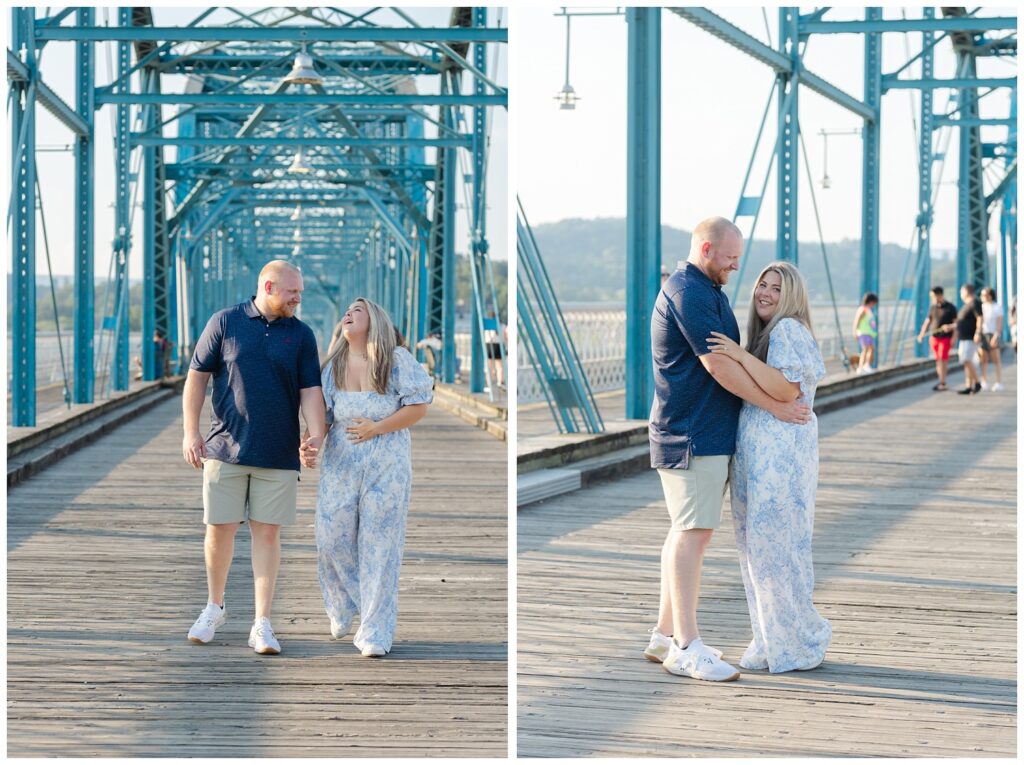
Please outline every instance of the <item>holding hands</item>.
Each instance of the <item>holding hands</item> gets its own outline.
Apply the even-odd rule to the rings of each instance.
[[[307,437],[301,442],[299,451],[300,455],[300,460],[305,467],[310,468],[315,467],[318,455],[324,439],[322,438]]]

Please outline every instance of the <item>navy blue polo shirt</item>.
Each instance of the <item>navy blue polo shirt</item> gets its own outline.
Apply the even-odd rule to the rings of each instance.
[[[706,340],[716,330],[739,342],[740,336],[735,316],[722,289],[693,264],[682,261],[663,286],[652,313],[651,328],[655,391],[649,427],[652,468],[676,468],[684,466],[688,445],[693,456],[734,455],[741,399],[717,384],[698,358],[708,352]]]
[[[224,462],[254,467],[298,470],[300,389],[321,387],[316,337],[309,327],[294,317],[281,318],[268,323],[251,300],[218,312],[211,317],[198,342],[190,365],[191,369],[212,374],[213,384],[211,429],[206,439],[207,456]]]

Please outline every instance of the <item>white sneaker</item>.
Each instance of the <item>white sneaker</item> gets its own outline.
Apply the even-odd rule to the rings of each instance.
[[[384,657],[388,652],[380,645],[369,643],[361,651],[362,656],[367,657]]]
[[[667,657],[673,639],[659,632],[656,627],[648,631],[652,634],[649,644],[642,654],[650,661],[662,664]],[[721,658],[723,655],[722,651],[705,645],[705,648],[717,658]]]
[[[1001,391],[1004,389],[1002,384],[998,382],[996,382],[996,383],[992,385],[991,390],[992,392],[996,392]]]
[[[990,390],[990,387],[987,381],[983,381],[979,384],[981,385],[981,389],[982,391],[986,391]]]
[[[280,644],[277,640],[269,619],[264,616],[254,622],[248,641],[248,645],[254,649],[257,654],[278,654],[282,651]]]
[[[191,642],[199,644],[206,644],[214,637],[216,629],[223,625],[226,620],[226,609],[213,603],[208,603],[188,632],[188,638]]]
[[[343,624],[331,619],[330,622],[330,631],[333,638],[338,639],[345,637],[348,633],[350,628],[350,624]]]
[[[668,656],[663,663],[663,668],[668,672],[675,675],[691,677],[695,679],[720,682],[737,680],[740,676],[740,672],[732,666],[713,655],[698,637],[690,643],[686,649],[682,649],[673,641],[669,648]]]

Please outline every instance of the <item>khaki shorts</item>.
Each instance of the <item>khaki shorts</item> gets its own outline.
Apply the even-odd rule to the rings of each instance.
[[[693,529],[718,529],[721,520],[723,499],[728,478],[730,455],[713,455],[700,457],[691,457],[689,469],[658,469],[673,530],[678,531]]]
[[[227,463],[212,459],[205,459],[203,468],[204,480],[203,486],[204,524],[240,523],[249,520],[278,525],[289,525],[295,523],[298,471],[292,470],[255,467]]]

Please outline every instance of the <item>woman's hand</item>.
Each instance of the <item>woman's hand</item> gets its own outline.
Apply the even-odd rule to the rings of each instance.
[[[364,418],[353,418],[353,424],[347,427],[346,431],[349,441],[355,443],[361,443],[367,441],[380,434],[378,428],[378,423],[372,420]]]
[[[738,362],[742,362],[742,358],[746,351],[740,347],[737,343],[727,336],[718,332],[712,332],[712,337],[706,339],[709,351],[727,356]]]

